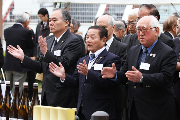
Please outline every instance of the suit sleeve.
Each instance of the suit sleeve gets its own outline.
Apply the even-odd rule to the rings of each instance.
[[[43,72],[42,67],[42,61],[37,61],[33,60],[30,58],[26,56],[24,56],[24,59],[21,65],[21,66],[32,70],[38,73],[42,73]],[[42,59],[44,58],[39,58]],[[41,57],[42,57],[42,56],[41,55]]]
[[[162,87],[171,86],[173,81],[172,78],[176,68],[177,61],[176,61],[177,59],[175,51],[174,52],[173,50],[166,54],[166,55],[163,59],[160,68],[161,69],[159,73],[155,73],[151,74],[144,73],[142,74],[143,76],[143,86],[150,85],[152,87]]]
[[[59,57],[55,56],[50,50],[48,50],[45,56],[44,61],[47,63],[53,62],[57,65],[59,65],[59,62],[61,62],[65,69],[65,70],[68,69],[73,62],[78,60],[81,54],[81,43],[80,41],[77,37],[73,39],[72,38],[71,42],[67,43],[63,51],[63,54],[61,51],[61,56]],[[70,40],[69,38],[68,40]]]
[[[120,57],[121,59],[121,64],[123,67],[124,62],[125,64],[126,58],[126,53],[127,45],[126,44],[122,44],[121,49]]]

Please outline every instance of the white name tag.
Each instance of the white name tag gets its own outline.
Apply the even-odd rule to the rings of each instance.
[[[103,64],[94,64],[94,70],[102,70],[103,68]]]
[[[56,50],[55,52],[54,50],[54,55],[59,56],[61,56],[61,50]]]
[[[148,63],[141,63],[140,68],[140,69],[149,70],[150,66],[150,64]]]

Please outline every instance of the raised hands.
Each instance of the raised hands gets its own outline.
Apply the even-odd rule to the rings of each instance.
[[[83,63],[79,63],[79,65],[77,65],[77,68],[79,73],[87,76],[88,74],[88,72],[89,70],[85,60],[83,60]]]
[[[39,36],[39,41],[38,41],[40,48],[41,51],[45,56],[48,49],[47,48],[46,38],[44,38],[41,36]]]
[[[24,59],[24,53],[22,49],[21,49],[19,45],[17,45],[17,48],[16,48],[11,45],[10,44],[7,48],[8,52],[15,57],[21,60],[22,62]]]
[[[101,70],[102,78],[114,78],[116,74],[116,67],[114,63],[113,62],[112,67],[103,67],[103,68],[102,72]]]
[[[60,67],[55,64],[56,63],[51,62],[49,65],[50,71],[52,73],[58,77],[60,77],[63,81],[65,78],[65,70],[61,63],[59,62]]]
[[[127,71],[125,74],[129,81],[136,82],[140,82],[140,80],[142,77],[142,73],[133,66],[132,67],[133,71]]]

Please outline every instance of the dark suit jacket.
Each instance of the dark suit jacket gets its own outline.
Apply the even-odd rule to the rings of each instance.
[[[75,34],[79,39],[81,42],[81,51],[82,49],[81,57],[84,57],[85,55],[85,46],[84,41],[81,35]]]
[[[23,66],[33,70],[39,73],[43,72],[42,94],[42,99],[44,96],[44,92],[46,95],[46,99],[48,103],[49,106],[59,106],[68,108],[72,108],[76,107],[77,101],[76,95],[75,94],[75,90],[70,88],[64,87],[59,83],[60,79],[54,75],[49,71],[49,64],[50,62],[54,62],[55,64],[59,65],[59,62],[61,62],[65,69],[66,73],[70,74],[74,74],[73,73],[76,67],[77,62],[80,57],[81,53],[81,43],[77,37],[68,30],[67,30],[60,39],[55,47],[53,52],[50,51],[53,44],[54,38],[54,36],[48,37],[49,39],[45,40],[47,41],[47,46],[48,50],[44,58],[43,56],[45,55],[40,55],[40,57],[42,57],[39,61],[34,61],[29,58],[25,56],[22,65]],[[57,50],[61,50],[61,56],[58,52],[59,55],[54,55],[54,51],[56,51]]]
[[[113,36],[117,41],[122,42],[122,39],[121,39],[116,36],[117,35],[113,33]]]
[[[126,54],[126,49],[127,45],[123,43],[118,41],[114,38],[112,43],[111,43],[110,47],[108,51],[114,54],[119,56],[121,60],[121,67],[123,65],[126,59],[125,52]]]
[[[173,78],[174,86],[173,85],[175,94],[177,101],[178,99],[179,106],[180,104],[180,84],[179,71],[175,71]],[[177,57],[177,62],[180,62],[180,41],[179,37],[174,39],[175,46],[175,50]]]
[[[114,38],[112,43],[109,49],[109,53],[110,52],[120,57],[121,61],[121,65],[122,67],[126,59],[125,52],[126,54],[126,49],[127,45],[124,43],[118,41]],[[115,87],[115,94],[116,110],[118,111],[123,109],[126,105],[125,103],[126,99],[126,95],[125,86],[120,84],[116,84]],[[120,114],[119,112],[118,114]]]
[[[7,50],[7,46],[11,45],[15,47],[17,47],[18,44],[24,52],[26,54],[28,49],[32,49],[34,46],[34,44],[32,40],[32,36],[31,31],[19,24],[14,24],[13,26],[8,28],[4,30],[4,35],[6,43],[6,54],[4,62],[4,66],[3,67],[4,71],[12,71],[23,72],[28,71],[22,68],[24,67],[20,67],[20,60],[14,57],[10,54],[9,54]]]
[[[84,112],[84,114],[87,120],[90,120],[93,113],[97,111],[103,111],[107,112],[110,116],[110,120],[115,120],[117,115],[116,113],[115,106],[114,95],[113,90],[115,82],[110,79],[102,79],[101,71],[99,70],[94,70],[94,66],[92,66],[92,68],[88,71],[87,80],[85,75],[79,74],[77,68],[75,71],[73,75],[73,76],[66,74],[66,76],[65,80],[63,84],[65,86],[71,87],[75,87],[79,88],[79,94],[77,108],[77,112],[78,114],[81,103],[83,104],[82,108]],[[119,57],[109,52],[108,53],[106,49],[103,51],[102,51],[96,59],[94,64],[103,64],[103,68],[104,67],[112,66],[112,63],[115,63],[118,70],[119,68],[120,70],[120,62],[121,64]],[[89,56],[85,56],[85,57],[79,59],[78,63],[76,64],[83,63],[83,61],[85,58],[87,65],[89,61]]]
[[[172,39],[173,39],[173,36],[167,31],[165,31],[164,34],[168,36]]]
[[[139,120],[174,120],[175,114],[175,104],[174,95],[172,87],[172,77],[175,71],[176,65],[176,55],[174,50],[160,41],[159,39],[158,41],[152,50],[151,53],[157,55],[154,57],[149,55],[145,61],[145,63],[151,64],[149,70],[144,70],[140,69],[141,74],[142,72],[143,78],[143,83],[136,83],[129,81],[128,88],[129,93],[128,100],[128,104],[129,114],[130,112],[133,99],[134,100]],[[122,71],[121,71],[117,73],[117,77],[121,83],[126,83],[128,80],[125,75],[125,74],[128,70],[132,70],[132,66],[139,68],[137,64],[138,64],[139,56],[141,52],[142,48],[140,44],[136,46],[132,47],[127,57],[127,59],[123,67]]]

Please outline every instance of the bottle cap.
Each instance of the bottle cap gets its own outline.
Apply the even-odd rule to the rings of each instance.
[[[28,82],[24,82],[23,85],[24,86],[28,86]]]
[[[38,83],[33,83],[33,86],[38,86]]]
[[[6,84],[10,84],[10,81],[5,81]]]
[[[19,85],[19,82],[15,82],[15,85]]]

